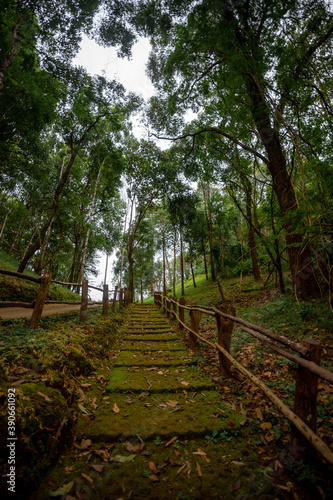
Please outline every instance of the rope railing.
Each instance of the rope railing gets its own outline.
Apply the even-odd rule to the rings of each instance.
[[[179,328],[189,331],[189,342],[191,347],[195,347],[198,340],[210,346],[219,352],[219,365],[220,373],[227,377],[231,376],[230,365],[232,365],[247,378],[251,380],[293,425],[292,440],[296,440],[298,445],[304,445],[304,438],[313,445],[316,450],[324,457],[327,462],[333,465],[333,453],[323,440],[315,434],[316,427],[318,380],[318,376],[333,384],[333,373],[319,366],[320,346],[318,342],[308,339],[302,345],[291,341],[286,343],[287,339],[259,326],[244,321],[232,314],[228,314],[216,308],[194,305],[186,306],[184,297],[178,301],[164,295],[160,292],[155,292],[154,297],[155,305],[163,307],[169,317],[171,313],[179,323]],[[294,412],[256,376],[239,363],[230,353],[231,332],[235,323],[240,324],[242,330],[252,335],[276,352],[290,360],[296,362],[298,366],[296,377]],[[202,313],[215,316],[217,323],[218,343],[212,343],[199,334],[199,325]],[[292,354],[284,349],[277,347],[273,341],[260,334],[258,330],[269,332],[269,336],[273,335],[274,341],[287,345],[292,349],[296,347],[303,357]],[[184,321],[184,310],[189,310],[191,323],[190,328]],[[304,399],[307,403],[304,409]],[[248,328],[245,323],[253,328]],[[170,309],[173,303],[173,310]]]

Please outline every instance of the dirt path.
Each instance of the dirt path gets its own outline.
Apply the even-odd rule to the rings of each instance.
[[[33,311],[33,308],[9,307],[11,308],[0,308],[0,320],[21,319],[30,319]],[[67,305],[57,304],[45,304],[43,311],[42,316],[48,316],[60,314],[69,314],[80,310],[80,304]],[[100,305],[90,305],[87,309],[94,309],[100,307]]]
[[[184,499],[221,498],[225,499],[250,498],[252,494],[264,494],[266,499],[275,498],[271,482],[263,474],[258,463],[257,447],[246,428],[244,416],[217,391],[212,380],[197,366],[195,357],[181,342],[174,331],[154,306],[133,305],[130,323],[124,328],[121,349],[112,369],[103,368],[81,384],[77,428],[77,439],[73,449],[64,456],[30,500],[44,500],[59,493],[65,498],[104,499]]]

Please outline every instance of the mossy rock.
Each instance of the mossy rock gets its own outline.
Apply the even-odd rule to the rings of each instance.
[[[26,493],[35,487],[66,444],[69,445],[72,439],[72,426],[73,420],[65,399],[59,390],[46,386],[43,382],[22,384],[16,389],[16,427],[15,431],[17,439],[16,470],[16,493],[15,498],[27,498]],[[0,439],[0,449],[6,449],[6,443]],[[7,434],[1,433],[4,439]],[[1,415],[3,420],[6,415]]]

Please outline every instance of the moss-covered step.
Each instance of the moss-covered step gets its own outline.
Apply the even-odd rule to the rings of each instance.
[[[168,347],[167,344],[163,350],[155,351],[152,353],[147,351],[135,353],[132,351],[125,351],[123,347],[115,363],[115,367],[124,366],[170,366],[191,365],[195,364],[191,355],[186,351],[168,351]]]
[[[142,334],[149,335],[154,334],[156,335],[170,333],[174,331],[170,328],[160,329],[137,329],[139,328],[133,329],[129,329],[127,328],[122,331],[125,335]]]
[[[108,376],[108,381],[105,389],[107,393],[132,391],[133,392],[140,392],[148,390],[153,393],[164,392],[181,392],[185,389],[187,391],[192,391],[211,390],[215,388],[213,381],[199,369],[193,365],[193,368],[183,366],[184,368],[179,367],[159,368],[154,369],[148,368],[135,370],[134,368],[120,367],[114,368]]]
[[[127,341],[127,336],[125,341],[121,344],[121,349],[124,350],[130,351],[151,352],[158,351],[166,349],[169,351],[183,351],[184,347],[180,343],[176,341],[172,341],[168,342],[161,346],[161,341],[154,341],[150,342],[146,340],[144,344],[141,340],[131,341]]]
[[[138,435],[145,441],[153,440],[158,436],[164,438],[176,436],[186,438],[197,436],[211,435],[214,430],[223,428],[227,433],[231,428],[233,432],[239,427],[239,423],[244,420],[244,416],[231,410],[230,406],[225,405],[220,394],[215,391],[208,391],[204,393],[185,397],[184,393],[176,394],[150,395],[142,394],[132,395],[114,394],[107,400],[102,400],[92,419],[81,416],[78,422],[78,433],[92,440],[105,442],[118,440],[123,441]],[[115,403],[119,410],[118,414],[112,411]]]
[[[149,342],[153,341],[158,342],[174,341],[178,340],[179,342],[179,337],[173,332],[168,333],[164,334],[147,334],[146,336],[146,332],[143,334],[127,334],[124,336],[124,340],[129,341],[134,341]]]

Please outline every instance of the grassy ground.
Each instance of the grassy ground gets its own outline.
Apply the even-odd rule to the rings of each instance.
[[[247,417],[251,426],[257,426],[258,431],[267,429],[268,433],[261,434],[266,444],[266,452],[259,455],[274,468],[273,474],[278,482],[288,475],[296,494],[304,498],[327,498],[311,489],[310,484],[320,489],[328,478],[318,472],[320,468],[320,461],[313,460],[301,462],[294,461],[289,453],[290,425],[252,383],[243,378],[226,380],[218,374],[218,355],[215,350],[200,341],[196,351],[198,362],[230,395],[229,401]],[[262,284],[254,282],[253,277],[245,276],[242,281],[236,279],[224,280],[222,286],[226,298],[236,306],[236,315],[251,322],[268,328],[276,333],[298,341],[310,337],[320,342],[322,349],[321,365],[333,372],[333,351],[332,344],[333,328],[332,313],[326,299],[308,302],[296,301],[293,295],[282,296],[273,286],[263,289]],[[235,326],[232,336],[231,353],[235,358],[256,375],[288,405],[293,408],[296,369],[294,364],[275,354],[269,348]],[[333,451],[333,387],[320,379],[319,384],[317,433]],[[198,286],[194,289],[192,279],[185,283],[185,298],[187,302],[205,305],[218,305],[221,301],[217,285],[199,275],[197,281]],[[202,315],[199,333],[214,343],[217,339],[215,320]],[[326,483],[328,494],[333,496],[333,488]],[[181,296],[180,283],[176,288],[177,297]],[[179,333],[187,344],[187,334]],[[189,325],[189,316],[185,314],[186,321]],[[316,454],[310,451],[311,459]]]
[[[16,461],[16,498],[27,498],[27,493],[35,488],[49,467],[54,464],[59,453],[71,445],[75,431],[76,414],[83,379],[110,362],[119,327],[126,312],[111,315],[107,318],[101,316],[100,312],[88,312],[88,321],[84,324],[79,323],[77,314],[73,316],[42,318],[39,329],[35,330],[28,327],[26,321],[18,320],[0,326],[0,475],[8,473],[8,454],[7,443],[8,429],[7,399],[9,387],[15,393],[15,434],[17,438]],[[0,481],[0,497],[5,498],[5,483]]]
[[[39,287],[39,285],[29,281],[0,274],[0,301],[14,301],[31,302],[36,299]],[[79,300],[78,294],[72,292],[66,288],[55,284],[51,284],[49,290],[47,298],[48,300],[71,301],[75,301]],[[13,257],[8,255],[2,250],[0,250],[0,268],[13,271],[17,271],[19,263]],[[35,277],[39,277],[31,271],[27,270],[24,273]]]
[[[67,497],[70,472],[77,470],[83,484],[92,464],[97,477],[103,477],[102,470],[112,478],[114,463],[95,462],[86,461],[93,454],[87,445],[79,441],[79,448],[70,448],[76,435],[76,422],[78,411],[91,413],[100,400],[104,405],[107,397],[96,387],[96,394],[90,394],[91,388],[105,382],[101,375],[110,371],[117,360],[117,344],[120,333],[119,327],[126,318],[127,311],[104,319],[98,312],[90,313],[88,322],[81,326],[75,317],[42,319],[40,329],[30,330],[23,320],[0,326],[0,400],[2,407],[0,418],[0,450],[1,474],[7,470],[5,441],[7,434],[6,398],[9,386],[17,389],[16,430],[20,444],[18,459],[18,483],[27,491],[33,489],[50,465],[54,464],[60,453],[64,455],[58,463],[59,483],[49,476],[45,479],[53,489],[64,486],[63,498]],[[219,376],[217,353],[200,342],[193,353],[195,365],[201,367],[219,386],[223,400],[231,409],[244,417],[242,434],[256,450],[255,466],[262,474],[253,478],[247,498],[281,498],[285,500],[333,499],[332,473],[313,452],[311,460],[296,461],[289,452],[290,427],[288,423],[251,383],[244,379],[225,379]],[[265,290],[250,277],[244,277],[242,283],[236,279],[225,280],[222,284],[227,299],[234,301],[238,316],[270,328],[277,333],[299,340],[311,335],[323,344],[322,365],[332,370],[332,315],[325,301],[298,303],[290,296],[281,297],[278,291],[272,287]],[[292,408],[293,402],[295,368],[291,363],[272,353],[257,341],[236,328],[233,333],[231,351],[238,360],[259,377]],[[161,444],[163,437],[149,445],[151,460],[141,456],[131,462],[118,465],[120,478],[125,482],[132,475],[132,465],[156,492],[163,484],[162,479],[171,486],[180,484],[184,474],[171,461],[177,462],[177,452],[193,454],[184,440],[169,455]],[[318,404],[318,433],[333,450],[332,387],[320,381]],[[186,283],[186,300],[206,305],[218,305],[221,301],[216,284],[206,281],[204,276],[197,276],[197,288],[192,287],[192,280]],[[206,453],[218,457],[231,438],[220,429],[217,421],[216,429],[208,436],[209,448],[204,448],[205,439],[197,446]],[[128,451],[126,442],[109,443],[97,451],[102,457],[112,447],[112,453],[124,457]],[[211,319],[202,317],[201,334],[211,341],[216,340],[216,328]],[[233,479],[232,470],[240,465],[231,466],[224,450],[219,467]],[[192,499],[190,491],[171,489],[171,497]],[[120,489],[114,498],[136,498],[131,491]],[[237,498],[240,483],[234,479],[232,498]],[[187,334],[178,330],[178,338],[188,347]],[[151,475],[150,461],[161,471]],[[273,482],[276,486],[273,491],[261,490]],[[199,465],[211,467],[200,455]],[[148,478],[157,475],[159,482]],[[67,446],[72,458],[66,452]]]

